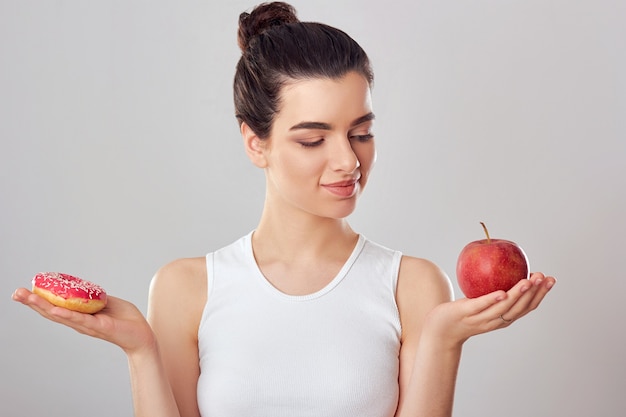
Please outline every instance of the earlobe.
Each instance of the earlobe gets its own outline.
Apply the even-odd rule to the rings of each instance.
[[[244,142],[244,146],[246,153],[253,164],[260,168],[265,168],[267,165],[265,154],[265,145],[263,140],[259,138],[253,130],[244,122],[241,125],[241,134]]]

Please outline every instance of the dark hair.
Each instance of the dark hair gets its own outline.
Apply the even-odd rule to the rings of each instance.
[[[362,74],[371,85],[373,81],[373,74],[368,57],[362,48],[345,32],[325,24],[310,22],[300,22],[293,7],[283,2],[261,3],[249,13],[245,12],[239,16],[238,42],[242,55],[237,65],[234,81],[234,100],[236,117],[240,124],[244,122],[263,140],[269,136],[274,118],[279,109],[280,92],[283,86],[290,81],[311,78],[322,78],[337,79],[352,71]]]

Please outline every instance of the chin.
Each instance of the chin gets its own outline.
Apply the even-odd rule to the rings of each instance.
[[[327,216],[328,217],[336,219],[344,219],[348,217],[355,211],[356,207],[356,197],[351,199],[344,202],[346,206],[339,208],[339,207]]]

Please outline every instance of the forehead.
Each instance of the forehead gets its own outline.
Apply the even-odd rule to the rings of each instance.
[[[341,78],[335,79],[323,78],[305,79],[289,83],[282,88],[281,95],[281,102],[280,109],[274,122],[274,128],[283,129],[303,121],[315,121],[338,125],[349,124],[356,119],[372,112],[371,93],[368,81],[360,74],[352,72]]]

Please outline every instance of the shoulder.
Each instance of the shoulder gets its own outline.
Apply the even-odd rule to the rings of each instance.
[[[173,261],[165,265],[158,270],[151,281],[151,291],[165,288],[173,290],[184,289],[191,287],[196,287],[202,285],[206,286],[206,266],[205,257],[197,257],[193,258],[184,258]]]
[[[194,258],[184,258],[173,261],[160,268],[153,277],[150,284],[148,312],[149,321],[157,320],[164,315],[189,318],[194,317],[199,319],[206,300],[207,286],[205,257],[196,257]]]
[[[446,273],[434,263],[425,259],[408,256],[402,256],[398,277],[398,282],[396,294],[397,303],[403,330],[403,339],[407,336],[410,329],[420,329],[423,322],[429,312],[439,304],[453,300],[454,296],[451,282]]]
[[[403,255],[401,260],[399,274],[399,281],[398,283],[400,291],[408,290],[409,294],[416,292],[421,293],[423,292],[427,295],[434,295],[433,293],[442,293],[441,296],[447,297],[451,297],[452,289],[450,281],[446,273],[434,263],[425,259]]]

